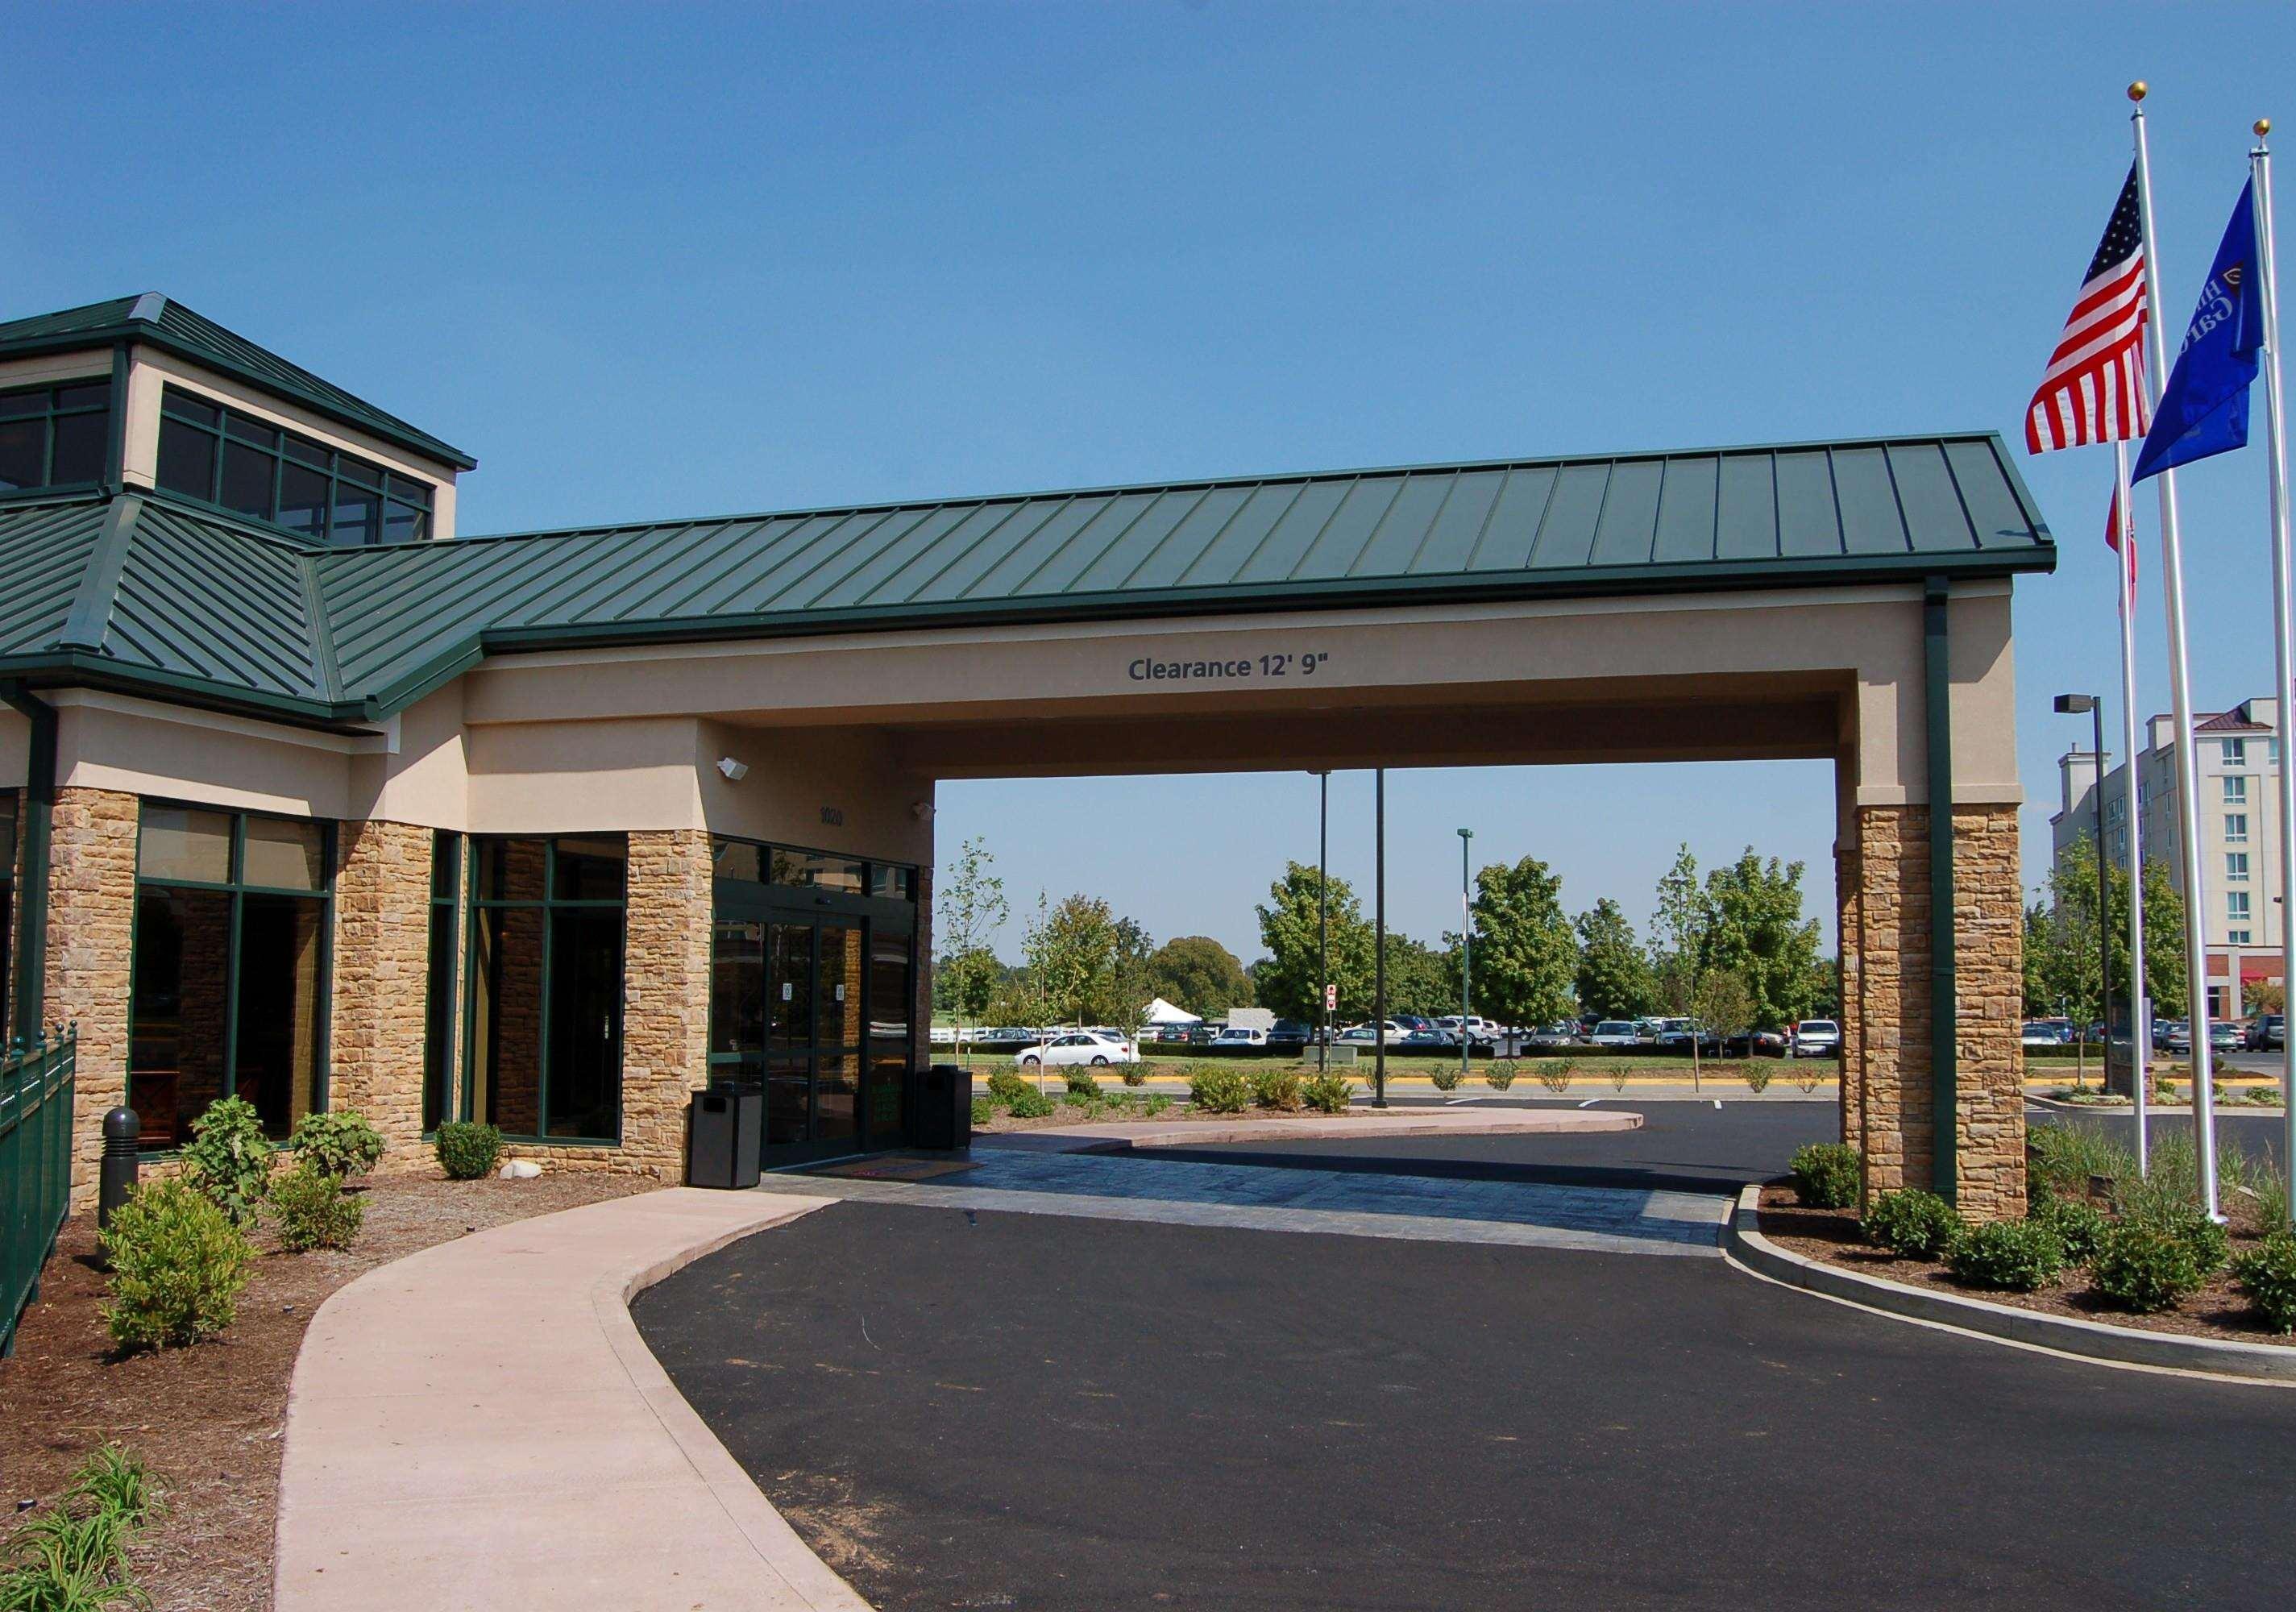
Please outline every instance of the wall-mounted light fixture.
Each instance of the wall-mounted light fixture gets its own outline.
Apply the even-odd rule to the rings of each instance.
[[[739,782],[748,775],[750,769],[748,765],[728,755],[717,761],[717,769],[730,782]]]

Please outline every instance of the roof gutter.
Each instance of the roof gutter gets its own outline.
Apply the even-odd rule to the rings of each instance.
[[[56,795],[58,715],[54,707],[14,683],[0,684],[0,699],[27,717],[31,728],[25,807],[20,831],[20,886],[24,892],[14,952],[13,1015],[4,1016],[12,1040],[23,1041],[44,1024],[45,982],[53,817]]]

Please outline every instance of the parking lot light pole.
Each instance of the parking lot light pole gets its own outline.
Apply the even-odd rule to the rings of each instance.
[[[1473,830],[1463,827],[1456,831],[1462,840],[1462,900],[1463,903],[1462,954],[1461,1073],[1464,1080],[1469,1073],[1472,943],[1472,909],[1470,889],[1470,851]]]
[[[2109,1082],[2112,984],[2111,954],[2112,930],[2109,893],[2109,864],[2105,850],[2103,791],[2106,761],[2102,727],[2102,702],[2092,695],[2072,694],[2055,696],[2054,710],[2059,713],[2092,715],[2095,767],[2093,794],[2099,908],[2097,917],[2100,953],[2100,1012],[2104,1025],[2106,1076]],[[2132,1069],[2132,1097],[2141,1111],[2144,1095],[2136,1090],[2150,1073]],[[2132,987],[2131,1059],[2136,1049],[2133,1007],[2139,995]]]
[[[1332,1028],[1328,942],[1328,769],[1316,772],[1319,781],[1319,848],[1318,877],[1319,968],[1317,997],[1319,1020],[1322,1029],[1316,1065],[1328,1073]]]

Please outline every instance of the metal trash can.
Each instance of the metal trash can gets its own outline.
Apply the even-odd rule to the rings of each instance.
[[[961,1066],[950,1064],[936,1064],[913,1073],[911,1146],[921,1149],[947,1151],[969,1147],[971,1122],[971,1078]]]
[[[757,1186],[760,1177],[760,1152],[764,1096],[757,1084],[721,1082],[693,1094],[690,1104],[687,1165],[687,1184],[696,1187],[739,1189]]]

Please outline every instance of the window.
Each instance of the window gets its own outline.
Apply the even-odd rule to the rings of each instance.
[[[111,433],[111,389],[109,379],[0,392],[0,493],[43,488],[91,484],[102,479],[106,470]]]
[[[132,967],[128,1104],[138,1114],[147,1150],[177,1147],[209,1103],[234,1094],[254,1104],[268,1135],[283,1139],[304,1114],[324,1106],[332,831],[329,824],[146,802],[140,813]]]
[[[916,868],[898,864],[871,863],[835,854],[719,837],[713,842],[714,875],[716,878],[914,903],[916,897]]]
[[[627,840],[619,835],[477,839],[467,1032],[467,1110],[512,1137],[533,1140],[619,1141]]]
[[[463,877],[463,840],[460,835],[439,830],[433,834],[429,932],[422,1129],[428,1134],[450,1117],[458,953],[459,918]]]
[[[2226,814],[2224,819],[2226,841],[2231,843],[2245,843],[2248,840],[2248,819],[2245,812]]]
[[[422,540],[430,534],[433,486],[169,385],[163,392],[157,482],[163,489],[285,528],[313,541],[340,547]]]
[[[2251,900],[2249,892],[2243,891],[2229,891],[2226,893],[2227,919],[2234,923],[2245,923],[2251,918]]]
[[[2244,804],[2248,798],[2247,786],[2249,778],[2244,775],[2227,775],[2221,778],[2223,802],[2227,804]]]
[[[2245,739],[2231,738],[2221,741],[2221,760],[2225,766],[2242,766],[2245,764],[2246,757]]]
[[[2245,945],[2251,943],[2251,932],[2245,928],[2234,928],[2227,931],[2227,944],[2237,945]]]
[[[2247,852],[2226,852],[2226,877],[2229,882],[2246,882],[2250,876],[2249,857]]]

